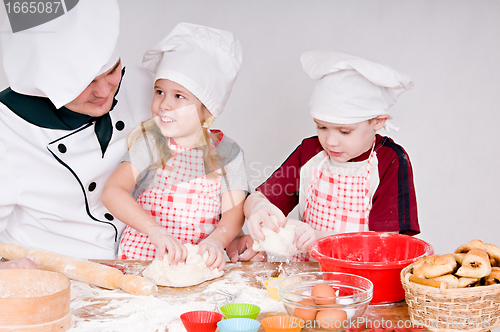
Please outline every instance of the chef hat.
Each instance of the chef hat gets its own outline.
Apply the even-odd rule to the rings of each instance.
[[[0,37],[4,69],[11,88],[18,93],[35,96],[48,97],[58,109],[78,97],[93,80],[97,76],[112,68],[119,58],[117,47],[119,31],[119,8],[116,0],[86,0],[79,2],[71,9],[64,14],[50,21],[26,30],[13,33],[7,16],[2,24]]]
[[[152,48],[146,52],[143,58],[143,64],[146,68],[155,73],[155,81],[159,79],[168,79],[181,85],[197,97],[211,113],[215,117],[221,114],[228,99],[242,63],[242,51],[240,42],[230,32],[188,23],[180,23],[162,40]]]
[[[374,118],[380,115],[389,114],[389,108],[393,106],[401,94],[414,87],[411,77],[397,71],[386,65],[376,63],[351,55],[329,51],[318,50],[304,53],[301,58],[303,69],[309,76],[317,81],[312,94],[309,105],[311,115],[318,120],[339,124],[350,124],[357,123]]]

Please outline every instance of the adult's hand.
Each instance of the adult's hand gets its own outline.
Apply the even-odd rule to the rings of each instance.
[[[0,269],[38,269],[38,267],[31,259],[24,257],[4,262],[0,262]]]
[[[265,251],[259,252],[252,249],[253,243],[254,242],[251,236],[247,235],[242,235],[237,237],[226,247],[226,251],[227,255],[231,262],[244,261],[256,261],[261,262],[267,260],[267,255]]]

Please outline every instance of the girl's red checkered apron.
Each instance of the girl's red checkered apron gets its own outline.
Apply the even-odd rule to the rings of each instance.
[[[340,233],[368,231],[368,218],[371,206],[370,189],[370,183],[369,178],[374,149],[373,151],[374,144],[371,153],[366,164],[366,173],[362,176],[349,176],[338,174],[333,174],[328,171],[327,167],[323,167],[329,156],[328,153],[320,163],[316,169],[308,191],[303,217],[303,221],[309,224],[314,229],[320,231],[332,231]],[[310,261],[311,259],[308,253],[304,253],[293,256],[292,261]]]
[[[164,167],[157,170],[152,185],[140,195],[137,201],[159,224],[165,227],[169,234],[177,238],[182,243],[188,243],[197,244],[208,236],[216,227],[219,221],[220,211],[220,202],[221,176],[208,177],[205,171],[203,156],[203,150],[187,149],[170,143],[170,146],[174,154]],[[147,236],[128,226],[124,232],[120,246],[119,259],[150,260],[155,259],[156,247],[149,241]]]

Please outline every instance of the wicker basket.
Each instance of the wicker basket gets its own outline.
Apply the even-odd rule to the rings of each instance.
[[[481,286],[469,288],[451,289],[430,287],[410,282],[409,278],[413,270],[414,263],[401,270],[401,280],[405,293],[405,299],[408,306],[410,318],[415,325],[424,326],[433,331],[468,331],[472,332],[481,331],[487,331],[500,326],[500,285]]]

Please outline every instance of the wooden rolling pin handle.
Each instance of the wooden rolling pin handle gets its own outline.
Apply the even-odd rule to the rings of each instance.
[[[0,244],[0,255],[9,260],[25,257],[29,258],[41,269],[60,273],[65,275],[71,279],[109,289],[115,289],[119,288],[129,293],[136,295],[151,295],[157,292],[157,286],[148,279],[142,277],[130,275],[125,275],[119,270],[112,267],[81,259],[79,259],[40,249],[33,249],[27,250],[20,246],[13,244]]]
[[[144,295],[146,296],[155,294],[157,291],[157,286],[153,282],[148,279],[141,277],[133,275],[123,275],[119,283],[119,288],[129,293],[136,295]]]
[[[0,244],[0,256],[4,257],[5,259],[10,260],[21,258],[26,256],[27,250],[24,248],[20,246],[13,244]]]
[[[75,258],[52,252],[40,249],[29,249],[26,257],[31,259],[41,269],[62,273],[71,279],[109,289],[118,289],[120,280],[123,275],[122,272],[114,268],[85,260]]]

